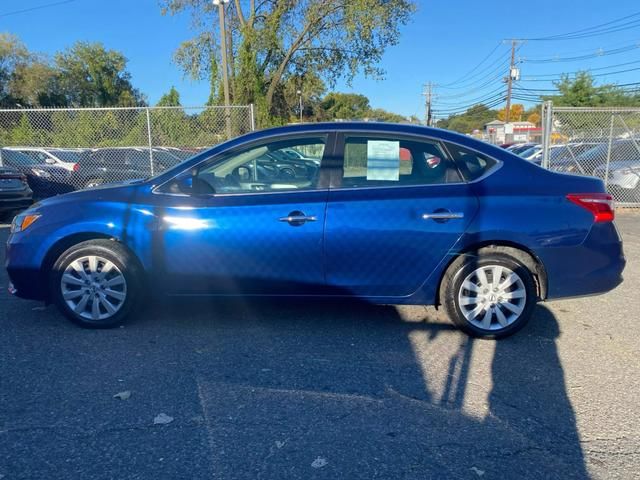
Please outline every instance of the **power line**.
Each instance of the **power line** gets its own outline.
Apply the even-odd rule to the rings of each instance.
[[[439,105],[433,108],[440,111],[447,110],[455,111],[459,110],[463,110],[467,108],[475,105],[482,104],[494,101],[500,99],[505,100],[505,91],[499,91],[501,92],[481,98],[470,101],[453,105]],[[441,107],[443,108],[436,108]]]
[[[467,80],[472,73],[476,70],[494,54],[499,48],[503,44],[500,42],[498,42],[495,47],[491,50],[489,54],[484,57],[477,65],[464,75],[450,83],[442,85],[440,86],[445,88],[455,84],[459,83],[464,80]]]
[[[489,109],[497,106],[503,103],[505,99],[504,95],[503,97],[499,98],[492,102],[486,103],[470,105],[457,110],[446,110],[434,109],[434,114],[441,114],[449,116],[455,115],[459,114],[464,113],[474,106],[479,106],[481,105]]]
[[[29,12],[41,9],[67,4],[68,4],[73,2],[77,0],[64,0],[56,2],[41,5],[24,9],[12,11],[4,13],[0,13],[0,18]]]
[[[498,88],[472,99],[467,99],[461,100],[457,102],[445,101],[443,102],[439,100],[436,101],[437,104],[447,106],[456,105],[454,106],[474,103],[484,98],[491,97],[499,92],[504,94],[504,86],[500,85]]]
[[[623,21],[632,18],[640,16],[640,12],[635,12],[635,13],[601,24],[596,25],[578,30],[544,37],[526,38],[520,40],[533,41],[547,41],[570,40],[586,38],[603,35],[629,29],[635,28],[640,26],[640,19],[633,20],[628,22],[617,25],[613,25]]]
[[[485,90],[495,87],[496,80],[503,78],[504,72],[502,71],[482,84],[477,86],[471,87],[471,89],[464,92],[458,94],[442,95],[438,95],[438,98],[443,99],[462,99],[469,96],[473,95],[477,95]],[[505,64],[504,67],[506,68],[509,64]]]
[[[562,57],[558,56],[545,58],[523,58],[520,60],[524,63],[532,64],[540,64],[553,63],[568,62],[584,60],[609,56],[627,52],[640,48],[640,42],[611,50],[605,50],[601,49],[595,52],[583,55]]]
[[[528,81],[536,79],[544,78],[549,77],[558,77],[564,75],[571,75],[576,74],[582,72],[588,72],[606,70],[613,68],[616,68],[624,66],[632,65],[640,63],[640,59],[635,61],[627,62],[619,64],[606,66],[605,67],[591,68],[568,73],[564,72],[549,74],[544,74],[532,76],[526,76],[522,77],[522,81]]]
[[[505,52],[505,54],[498,58],[492,63],[488,66],[475,74],[467,77],[464,81],[457,81],[463,85],[455,86],[450,86],[455,84],[453,82],[446,84],[440,85],[441,88],[456,90],[465,88],[469,88],[467,84],[477,82],[473,80],[483,75],[485,76],[481,78],[486,78],[492,75],[497,71],[502,69],[504,67],[502,65],[509,61],[508,52]],[[485,75],[486,72],[490,72],[488,73]]]
[[[561,76],[575,76],[586,71],[578,71],[576,72],[572,72],[561,74],[560,78],[557,77],[553,78],[536,78],[524,79],[521,81],[532,82],[548,82],[556,80],[561,80]],[[640,70],[640,66],[635,68],[615,71],[613,72],[606,72],[598,74],[591,75],[591,77],[599,77],[618,74],[622,73],[626,73]]]

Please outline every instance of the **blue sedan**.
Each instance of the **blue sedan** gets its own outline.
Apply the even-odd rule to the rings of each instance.
[[[621,240],[615,226],[612,200],[600,179],[549,172],[502,149],[451,132],[417,126],[370,123],[333,123],[291,126],[250,133],[207,150],[153,178],[77,192],[44,200],[15,218],[8,242],[6,264],[15,296],[55,303],[67,317],[80,326],[102,328],[118,325],[134,313],[147,293],[164,295],[354,297],[379,304],[424,304],[441,306],[456,325],[472,336],[497,338],[510,335],[526,325],[537,301],[603,293],[620,285],[625,264]]]

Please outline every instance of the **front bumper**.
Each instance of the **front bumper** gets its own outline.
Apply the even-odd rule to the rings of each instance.
[[[35,252],[25,244],[17,243],[11,243],[11,235],[6,246],[5,265],[10,281],[9,292],[14,295],[21,298],[36,300],[47,300],[47,295],[48,289],[46,283],[46,279],[40,268],[33,264],[32,260]]]

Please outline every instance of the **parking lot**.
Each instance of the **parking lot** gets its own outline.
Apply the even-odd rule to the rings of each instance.
[[[190,300],[156,305],[121,329],[102,331],[81,330],[66,321],[54,308],[0,294],[0,479],[31,478],[279,478],[636,478],[640,467],[640,325],[640,214],[622,213],[617,221],[624,237],[628,263],[623,286],[604,296],[540,305],[531,323],[516,336],[499,342],[471,340],[453,328],[436,310],[419,307],[372,306],[354,302],[233,302]],[[5,242],[9,226],[0,226],[0,242]],[[8,280],[2,269],[0,282],[4,291]]]

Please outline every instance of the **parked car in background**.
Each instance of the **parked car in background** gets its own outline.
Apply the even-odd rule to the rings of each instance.
[[[70,177],[73,172],[60,167],[41,163],[29,156],[17,151],[5,148],[0,149],[0,166],[6,166],[14,168],[26,176],[29,185],[33,193],[34,199],[40,199],[64,193],[75,190],[70,182]]]
[[[76,168],[72,175],[71,181],[74,186],[79,189],[95,187],[104,184],[145,178],[163,171],[180,163],[180,159],[166,150],[154,149],[151,156],[149,149],[134,147],[126,147],[122,148],[102,148],[87,150],[81,154]]]
[[[606,165],[607,159],[611,162],[625,162],[637,158],[640,146],[640,140],[628,139],[616,140],[611,142],[611,148],[609,153],[610,146],[609,142],[600,143],[596,146],[583,152],[574,158],[567,158],[561,161],[557,161],[550,165],[551,169],[561,172],[585,175],[597,175],[604,179],[604,175],[599,167]]]
[[[28,147],[4,147],[8,150],[12,150],[17,151],[31,157],[40,164],[46,164],[60,167],[70,171],[73,171],[77,164],[82,151],[81,149],[44,148]]]
[[[26,176],[16,169],[4,166],[0,166],[0,218],[4,218],[31,205],[33,201],[32,197],[33,193],[28,184]]]
[[[583,153],[599,145],[599,142],[574,142],[570,143],[557,145],[551,145],[549,153],[549,166],[551,168],[559,162],[571,161],[573,160]],[[536,160],[542,161],[542,151]]]
[[[165,295],[354,297],[371,303],[441,305],[454,323],[472,336],[501,337],[515,333],[530,319],[537,301],[607,292],[620,284],[625,263],[621,240],[614,224],[613,201],[599,178],[557,174],[540,168],[504,150],[453,132],[411,125],[347,122],[306,124],[253,132],[219,145],[146,181],[77,192],[44,201],[15,218],[8,241],[6,264],[13,293],[20,297],[53,302],[70,320],[85,327],[104,328],[120,324],[142,304],[146,293]],[[322,164],[313,175],[295,181],[243,175],[262,157],[290,148],[317,152]],[[411,154],[409,160],[399,160],[403,147]]]
[[[542,152],[543,147],[540,145],[536,144],[536,145],[530,147],[524,150],[517,153],[517,155],[526,160],[531,160],[533,159]]]
[[[522,143],[514,144],[511,146],[506,148],[506,150],[517,155],[533,147],[538,146],[538,144],[537,143],[533,143],[527,142],[529,143]]]
[[[594,175],[601,178],[607,178],[607,183],[608,189],[619,202],[640,202],[640,153],[634,156],[630,155],[627,160],[612,161],[608,168],[608,173],[606,165],[601,165],[594,170]]]

